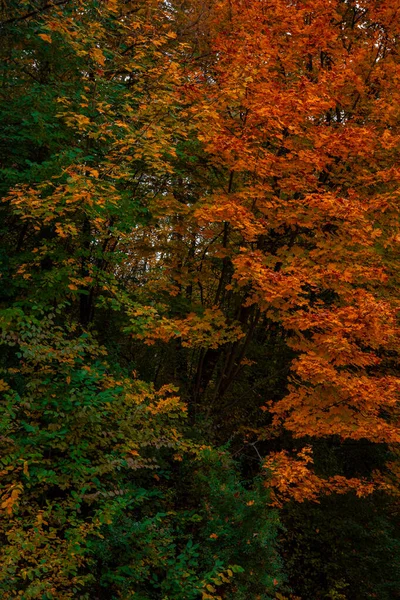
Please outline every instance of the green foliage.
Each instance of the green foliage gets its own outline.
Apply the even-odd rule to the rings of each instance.
[[[96,558],[100,597],[111,598],[113,590],[124,590],[123,597],[128,598],[133,589],[141,599],[163,598],[173,600],[222,597],[243,600],[250,597],[271,598],[276,585],[281,584],[280,562],[276,552],[277,514],[268,507],[268,492],[259,480],[249,487],[240,482],[238,473],[227,451],[204,449],[194,459],[183,458],[173,469],[166,467],[159,472],[160,486],[158,493],[146,494],[145,490],[137,490],[140,501],[122,510],[112,525],[103,527],[104,539],[94,542],[93,551]]]
[[[77,335],[73,326],[59,325],[60,310],[53,314],[37,307],[27,314],[18,306],[2,311],[2,343],[15,354],[14,366],[3,370],[1,423],[3,496],[2,547],[0,586],[3,598],[12,598],[15,590],[25,598],[130,598],[133,593],[143,599],[160,598],[180,599],[199,598],[245,598],[254,593],[267,600],[274,589],[273,579],[280,576],[280,564],[276,553],[277,515],[268,508],[268,494],[261,481],[245,487],[228,452],[201,448],[183,437],[185,409],[170,387],[155,391],[152,386],[119,374],[105,362],[104,351],[89,334]]]
[[[183,406],[169,388],[155,392],[152,386],[120,375],[113,376],[103,356],[105,352],[88,334],[74,335],[74,328],[61,327],[54,322],[57,316],[38,309],[34,314],[26,314],[19,308],[2,311],[2,343],[14,351],[16,366],[2,369],[4,378],[0,382],[2,394],[1,426],[2,466],[2,518],[1,533],[3,540],[0,579],[2,597],[11,598],[15,592],[21,592],[24,598],[60,598],[87,597],[93,580],[90,570],[91,539],[99,534],[104,523],[111,523],[115,513],[135,499],[136,484],[132,487],[132,477],[137,471],[149,474],[137,476],[155,482],[151,475],[158,466],[157,457],[163,447],[188,452],[191,447],[176,430],[177,423],[185,414]]]
[[[387,498],[378,494],[368,498],[360,499],[350,494],[343,496],[334,496],[322,499],[320,504],[290,504],[282,514],[285,531],[282,548],[289,583],[298,596],[305,599],[310,597],[350,600],[363,600],[377,598],[381,600],[393,600],[400,597],[399,531],[395,524],[396,509],[388,503]]]

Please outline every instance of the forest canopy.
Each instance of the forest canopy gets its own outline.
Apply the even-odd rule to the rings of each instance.
[[[0,494],[0,598],[53,600],[393,600],[400,597],[399,486],[399,363],[400,57],[400,0],[3,0],[0,4]]]

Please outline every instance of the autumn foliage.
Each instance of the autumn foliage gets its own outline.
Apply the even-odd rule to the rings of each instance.
[[[399,491],[399,347],[398,306],[400,95],[400,2],[336,0],[125,1],[121,0],[5,1],[0,8],[1,51],[0,225],[1,423],[1,535],[0,588],[3,598],[223,600],[336,598],[398,598],[398,579],[391,573],[383,582],[347,561],[348,555],[375,546],[376,553],[364,551],[368,571],[390,570],[399,551],[394,522]],[[318,502],[337,526],[333,532],[324,526],[325,545],[344,544],[343,557],[320,562],[315,557],[320,531]],[[304,521],[319,525],[304,533]]]

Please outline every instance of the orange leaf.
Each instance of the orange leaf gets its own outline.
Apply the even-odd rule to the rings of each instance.
[[[52,39],[50,35],[46,34],[39,34],[39,37],[45,41],[49,43],[52,43]]]

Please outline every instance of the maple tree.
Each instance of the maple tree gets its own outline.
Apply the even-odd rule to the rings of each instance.
[[[220,34],[217,44],[221,58],[215,68],[214,82],[197,92],[206,110],[198,112],[199,130],[209,153],[230,173],[228,186],[196,212],[201,220],[216,223],[225,222],[231,230],[232,243],[226,242],[232,266],[228,287],[245,291],[245,306],[256,306],[272,320],[278,320],[288,333],[288,342],[298,356],[291,366],[298,381],[291,384],[288,395],[272,407],[276,423],[282,421],[296,436],[336,434],[344,438],[399,442],[395,412],[393,424],[387,417],[395,411],[399,382],[383,355],[397,350],[396,297],[389,294],[395,266],[387,258],[397,242],[396,183],[391,179],[397,154],[393,144],[385,144],[385,138],[396,135],[382,106],[391,101],[392,89],[383,80],[396,61],[393,46],[398,27],[393,6],[375,16],[371,6],[368,10],[343,3],[302,3],[289,5],[277,2],[269,6],[254,2],[237,4],[237,11],[229,16],[230,29]]]
[[[299,563],[296,536],[302,511],[321,519],[309,502],[323,502],[339,521],[337,505],[351,515],[342,528],[355,529],[358,501],[367,515],[382,505],[388,520],[380,530],[391,540],[392,496],[398,495],[398,324],[398,178],[399,125],[398,102],[400,2],[303,0],[142,1],[79,1],[6,2],[1,5],[0,29],[4,34],[0,112],[4,125],[0,147],[2,232],[0,308],[4,357],[1,362],[3,559],[0,586],[4,597],[45,598],[270,598],[299,593],[339,598],[390,597],[396,585],[357,584],[357,576],[337,574],[333,557],[325,587],[307,582],[294,584]],[[283,544],[283,568],[277,554],[278,510],[285,524],[293,525]]]

